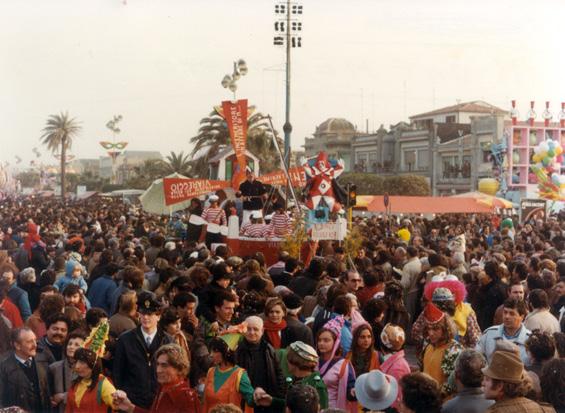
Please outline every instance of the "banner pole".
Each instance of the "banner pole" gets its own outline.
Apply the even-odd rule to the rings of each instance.
[[[285,175],[287,179],[287,187],[290,188],[291,193],[297,207],[299,204],[294,190],[284,157],[281,152],[280,148],[276,139],[276,135],[273,127],[271,115],[267,115],[269,122],[270,128],[272,133],[272,137],[275,147],[277,150]]]

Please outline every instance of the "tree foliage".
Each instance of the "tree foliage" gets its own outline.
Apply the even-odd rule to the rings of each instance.
[[[425,177],[417,175],[402,175],[398,176],[389,176],[384,181],[384,191],[389,193],[391,195],[418,196],[429,196],[431,192],[429,184]]]
[[[201,119],[198,134],[189,140],[194,146],[191,154],[192,158],[191,165],[192,167],[191,172],[193,177],[208,178],[208,161],[216,155],[224,148],[231,144],[228,128],[224,119],[214,110],[208,116]],[[280,168],[279,156],[274,145],[273,140],[272,132],[270,128],[268,117],[259,112],[253,113],[255,107],[250,105],[249,112],[253,114],[247,118],[247,149],[261,160],[260,168],[262,173],[267,173]],[[284,144],[277,131],[275,131],[276,139],[282,149]]]
[[[417,175],[407,175],[389,176],[383,177],[375,174],[367,173],[343,173],[339,179],[339,183],[343,186],[347,183],[351,183],[356,185],[358,195],[383,195],[386,191],[391,195],[418,196],[429,196],[431,191],[429,184],[425,177]]]
[[[64,200],[66,188],[65,175],[67,151],[72,148],[73,139],[81,132],[81,127],[75,118],[70,118],[67,112],[62,112],[58,115],[50,115],[47,120],[46,125],[43,129],[40,139],[45,146],[54,154],[59,153],[61,161],[60,167],[61,171],[61,195]]]
[[[170,155],[166,156],[166,160],[161,162],[162,171],[164,176],[176,173],[189,177],[190,173],[191,166],[188,153],[185,155],[183,151],[176,153],[171,150]]]
[[[345,188],[345,183],[351,183],[356,185],[358,195],[375,195],[384,193],[384,188],[383,184],[384,180],[381,176],[375,174],[363,173],[356,173],[348,172],[342,174],[339,178],[339,183]]]
[[[25,188],[34,188],[39,186],[40,182],[40,176],[38,172],[36,171],[23,171],[16,175],[16,180],[17,178],[20,182],[22,187]]]

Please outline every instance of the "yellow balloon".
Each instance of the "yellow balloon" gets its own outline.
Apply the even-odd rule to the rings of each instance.
[[[489,195],[494,196],[497,192],[499,187],[499,183],[496,179],[490,178],[484,178],[480,180],[478,184],[478,188],[479,192]]]
[[[563,153],[563,148],[561,146],[557,146],[559,147],[556,147],[555,151],[556,155],[559,155]]]

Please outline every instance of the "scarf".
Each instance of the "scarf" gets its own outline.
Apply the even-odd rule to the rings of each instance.
[[[276,324],[272,322],[267,318],[264,322],[264,329],[267,336],[268,340],[275,349],[281,349],[281,337],[280,332],[286,328],[287,326],[286,320],[283,319],[280,323]]]

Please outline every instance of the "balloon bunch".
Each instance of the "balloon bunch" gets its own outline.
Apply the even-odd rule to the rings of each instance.
[[[540,197],[544,199],[555,200],[565,200],[565,176],[560,174],[560,166],[555,167],[555,164],[561,163],[563,158],[563,149],[560,143],[557,141],[549,139],[538,144],[534,149],[532,160],[536,164],[531,166],[532,171],[538,179],[538,188]]]
[[[548,140],[540,142],[534,149],[534,154],[532,159],[536,164],[541,163],[544,167],[548,167],[554,163],[556,157],[560,158],[557,162],[561,162],[561,158],[563,151],[561,144],[557,141],[553,140]]]

